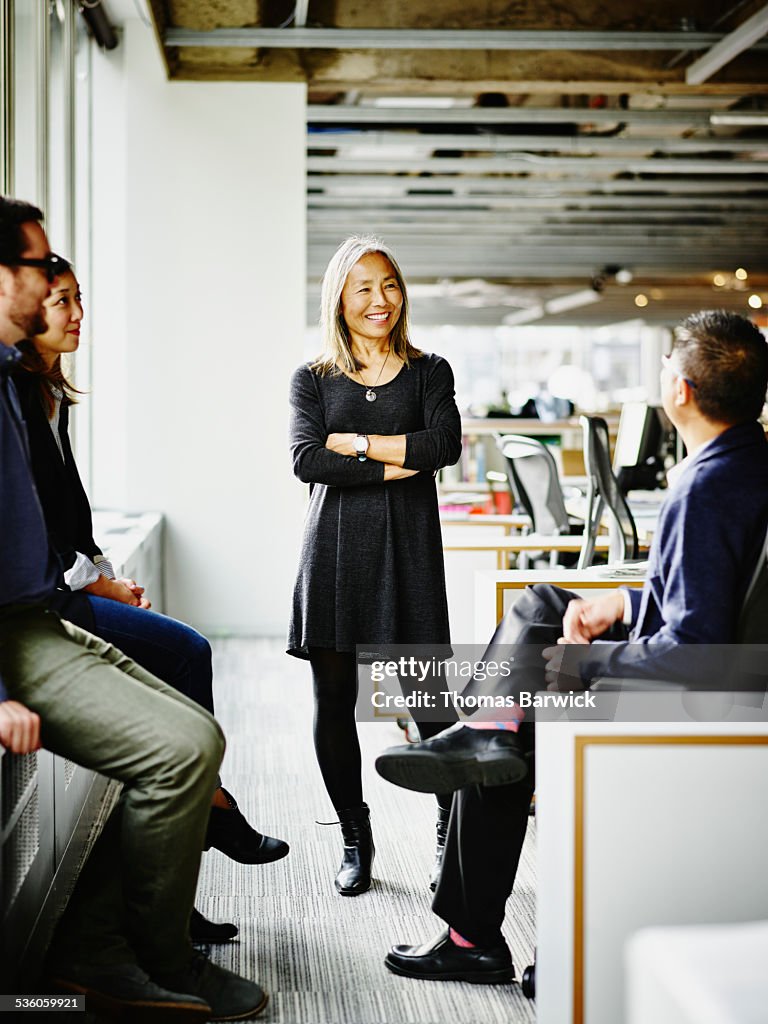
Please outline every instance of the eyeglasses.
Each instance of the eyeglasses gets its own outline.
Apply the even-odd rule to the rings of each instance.
[[[668,369],[676,377],[681,379],[687,383],[690,387],[695,389],[697,386],[696,382],[683,374],[672,365],[672,359],[671,354],[663,354],[661,358],[662,367]]]
[[[51,252],[42,258],[32,258],[18,257],[13,262],[7,265],[16,266],[24,266],[40,268],[45,271],[48,284],[52,283],[59,276],[71,269],[71,264],[63,257]]]

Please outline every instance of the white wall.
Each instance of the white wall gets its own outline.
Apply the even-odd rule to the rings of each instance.
[[[302,358],[305,300],[305,87],[301,84],[252,84],[167,82],[152,32],[138,21],[128,21],[120,49],[94,59],[94,361],[93,503],[166,513],[166,610],[206,631],[280,635],[285,632],[303,511],[303,490],[292,478],[286,446],[288,376]]]

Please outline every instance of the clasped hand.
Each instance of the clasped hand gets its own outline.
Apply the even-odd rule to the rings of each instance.
[[[563,635],[558,640],[556,646],[546,648],[542,653],[546,662],[545,679],[549,690],[585,689],[584,684],[578,672],[578,659],[574,659],[575,666],[562,666],[568,645],[587,645],[607,631],[613,624],[623,618],[624,608],[624,599],[621,591],[614,591],[594,600],[575,599],[569,602],[563,620]],[[575,667],[575,675],[567,670]]]

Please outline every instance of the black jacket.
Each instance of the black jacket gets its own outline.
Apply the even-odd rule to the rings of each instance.
[[[93,538],[91,507],[82,484],[72,451],[68,431],[69,405],[66,399],[62,400],[59,421],[59,434],[64,454],[63,460],[52,432],[39,389],[39,379],[21,368],[13,376],[27,428],[33,476],[44,514],[51,547],[59,557],[64,572],[74,564],[78,551],[92,558],[102,553]],[[86,628],[93,622],[85,593],[66,590],[63,578],[51,604],[62,616]]]

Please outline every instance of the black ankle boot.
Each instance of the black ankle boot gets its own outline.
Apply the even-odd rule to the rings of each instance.
[[[287,856],[290,847],[284,841],[261,834],[248,823],[231,794],[221,788],[230,804],[229,809],[211,807],[204,847],[205,851],[212,847],[217,848],[231,859],[244,864],[260,864],[273,862]]]
[[[354,896],[365,892],[371,888],[371,868],[375,852],[370,823],[370,813],[367,805],[363,804],[359,807],[346,809],[338,812],[344,843],[344,852],[341,865],[335,880],[336,889],[341,895]]]
[[[439,880],[441,872],[450,816],[450,809],[443,808],[438,806],[437,812],[436,831],[436,842],[435,859],[430,877],[429,888],[433,893],[436,889]]]
[[[193,908],[190,921],[190,941],[195,944],[212,944],[230,941],[238,934],[238,927],[231,923],[216,923],[205,918],[197,909]]]

